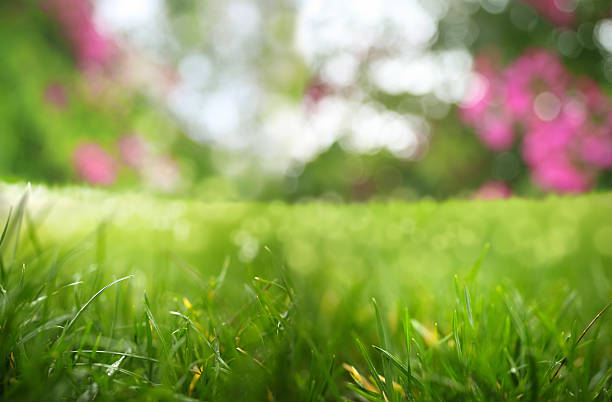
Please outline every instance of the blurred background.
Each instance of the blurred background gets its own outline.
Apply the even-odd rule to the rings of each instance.
[[[54,185],[77,183],[121,189],[125,188],[211,200],[285,200],[290,202],[317,199],[340,202],[391,199],[502,198],[514,195],[538,197],[548,193],[579,193],[612,188],[612,4],[602,0],[273,0],[50,0],[32,1],[8,0],[0,3],[0,90],[0,180],[29,181]]]

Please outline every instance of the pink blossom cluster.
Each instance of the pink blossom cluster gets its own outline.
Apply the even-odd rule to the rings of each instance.
[[[472,196],[477,199],[488,200],[509,198],[512,194],[512,190],[506,182],[502,181],[492,180],[482,185]]]
[[[73,161],[78,176],[93,185],[106,186],[113,184],[116,178],[116,162],[113,157],[106,152],[99,144],[91,142],[80,145],[75,151]]]
[[[116,48],[112,40],[101,33],[93,20],[93,11],[92,6],[88,0],[45,0],[42,4],[44,9],[57,19],[61,26],[64,34],[72,44],[76,59],[80,68],[85,69],[89,69],[102,67],[106,65],[111,61],[115,54]]]
[[[151,155],[151,149],[148,143],[138,134],[124,134],[117,140],[117,150],[118,158],[114,157],[99,144],[95,142],[88,142],[80,145],[75,149],[73,159],[75,169],[77,176],[92,185],[103,186],[110,186],[115,182],[118,174],[119,168],[123,167],[137,172],[146,182],[149,186],[160,191],[171,192],[175,190],[180,180],[180,172],[179,167],[175,160],[167,155]]]
[[[498,68],[492,58],[484,55],[477,56],[475,60],[475,73],[466,96],[460,107],[460,115],[464,123],[474,128],[478,136],[485,145],[495,151],[503,151],[513,147],[519,137],[522,156],[529,169],[534,183],[544,190],[569,193],[585,192],[592,187],[599,171],[612,168],[612,103],[595,82],[587,77],[576,77],[569,73],[555,54],[542,49],[532,49],[525,52],[505,69]]]
[[[574,10],[577,6],[578,0],[520,0],[529,4],[541,15],[555,25],[560,26],[569,26],[573,24],[575,20]]]

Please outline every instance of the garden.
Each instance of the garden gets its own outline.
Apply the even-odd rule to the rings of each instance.
[[[293,1],[91,0],[12,1],[0,4],[0,87],[5,95],[0,100],[0,394],[2,400],[212,400],[323,401],[484,400],[609,400],[612,396],[612,192],[612,9],[606,1],[580,0]]]

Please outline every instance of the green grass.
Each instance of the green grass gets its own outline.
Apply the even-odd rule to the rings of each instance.
[[[605,312],[589,325],[612,298],[612,194],[530,201],[362,204],[358,205],[218,203],[206,204],[193,200],[162,199],[140,194],[116,194],[84,189],[32,189],[28,201],[19,203],[25,187],[0,185],[0,216],[3,220],[0,250],[0,397],[5,400],[382,400],[610,400],[612,391],[612,316]]]

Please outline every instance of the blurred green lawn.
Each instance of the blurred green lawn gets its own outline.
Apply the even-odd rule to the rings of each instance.
[[[13,260],[10,235],[2,245],[3,318],[1,355],[8,360],[1,382],[10,396],[25,399],[47,394],[52,399],[87,397],[100,392],[103,398],[185,399],[185,394],[206,399],[265,398],[322,400],[360,391],[347,387],[349,363],[365,373],[364,355],[352,341],[357,336],[367,345],[380,345],[392,353],[404,353],[397,345],[406,322],[412,322],[414,349],[404,361],[411,362],[422,387],[405,386],[406,391],[427,399],[537,396],[561,400],[570,396],[606,398],[612,372],[610,365],[609,318],[602,318],[578,350],[574,342],[581,331],[612,298],[612,193],[540,200],[466,201],[338,205],[319,203],[300,204],[214,203],[76,188],[49,189],[35,186],[31,191],[16,256]],[[24,185],[0,186],[2,219],[26,191]],[[84,302],[110,282],[127,274],[134,277],[101,294],[90,306]],[[388,332],[383,337],[369,299],[377,297]],[[564,356],[571,361],[556,383],[547,386],[552,372]],[[122,365],[115,353],[130,354],[118,377],[111,365]],[[387,378],[402,378],[401,372],[389,371],[382,362]],[[60,325],[72,316],[77,324]]]
[[[483,283],[494,285],[508,279],[528,295],[536,296],[543,291],[561,294],[573,290],[585,295],[585,303],[596,307],[610,297],[608,283],[612,276],[612,194],[605,193],[569,198],[553,197],[543,200],[512,199],[504,202],[466,201],[403,203],[398,202],[343,205],[316,203],[289,205],[278,203],[205,203],[194,200],[172,199],[132,193],[113,193],[81,188],[48,189],[34,186],[30,202],[30,212],[40,247],[76,244],[88,235],[94,236],[103,223],[107,259],[114,261],[107,269],[114,273],[140,273],[140,280],[149,283],[162,280],[174,290],[198,285],[186,282],[175,262],[182,259],[204,277],[217,275],[226,258],[230,259],[229,274],[239,282],[270,273],[270,258],[279,260],[313,291],[341,298],[357,284],[363,284],[365,293],[392,300],[431,299],[433,304],[417,303],[428,314],[451,289],[453,274],[466,274],[486,244],[491,245],[479,275]],[[20,185],[5,185],[1,189],[3,210],[16,201],[25,188]]]

